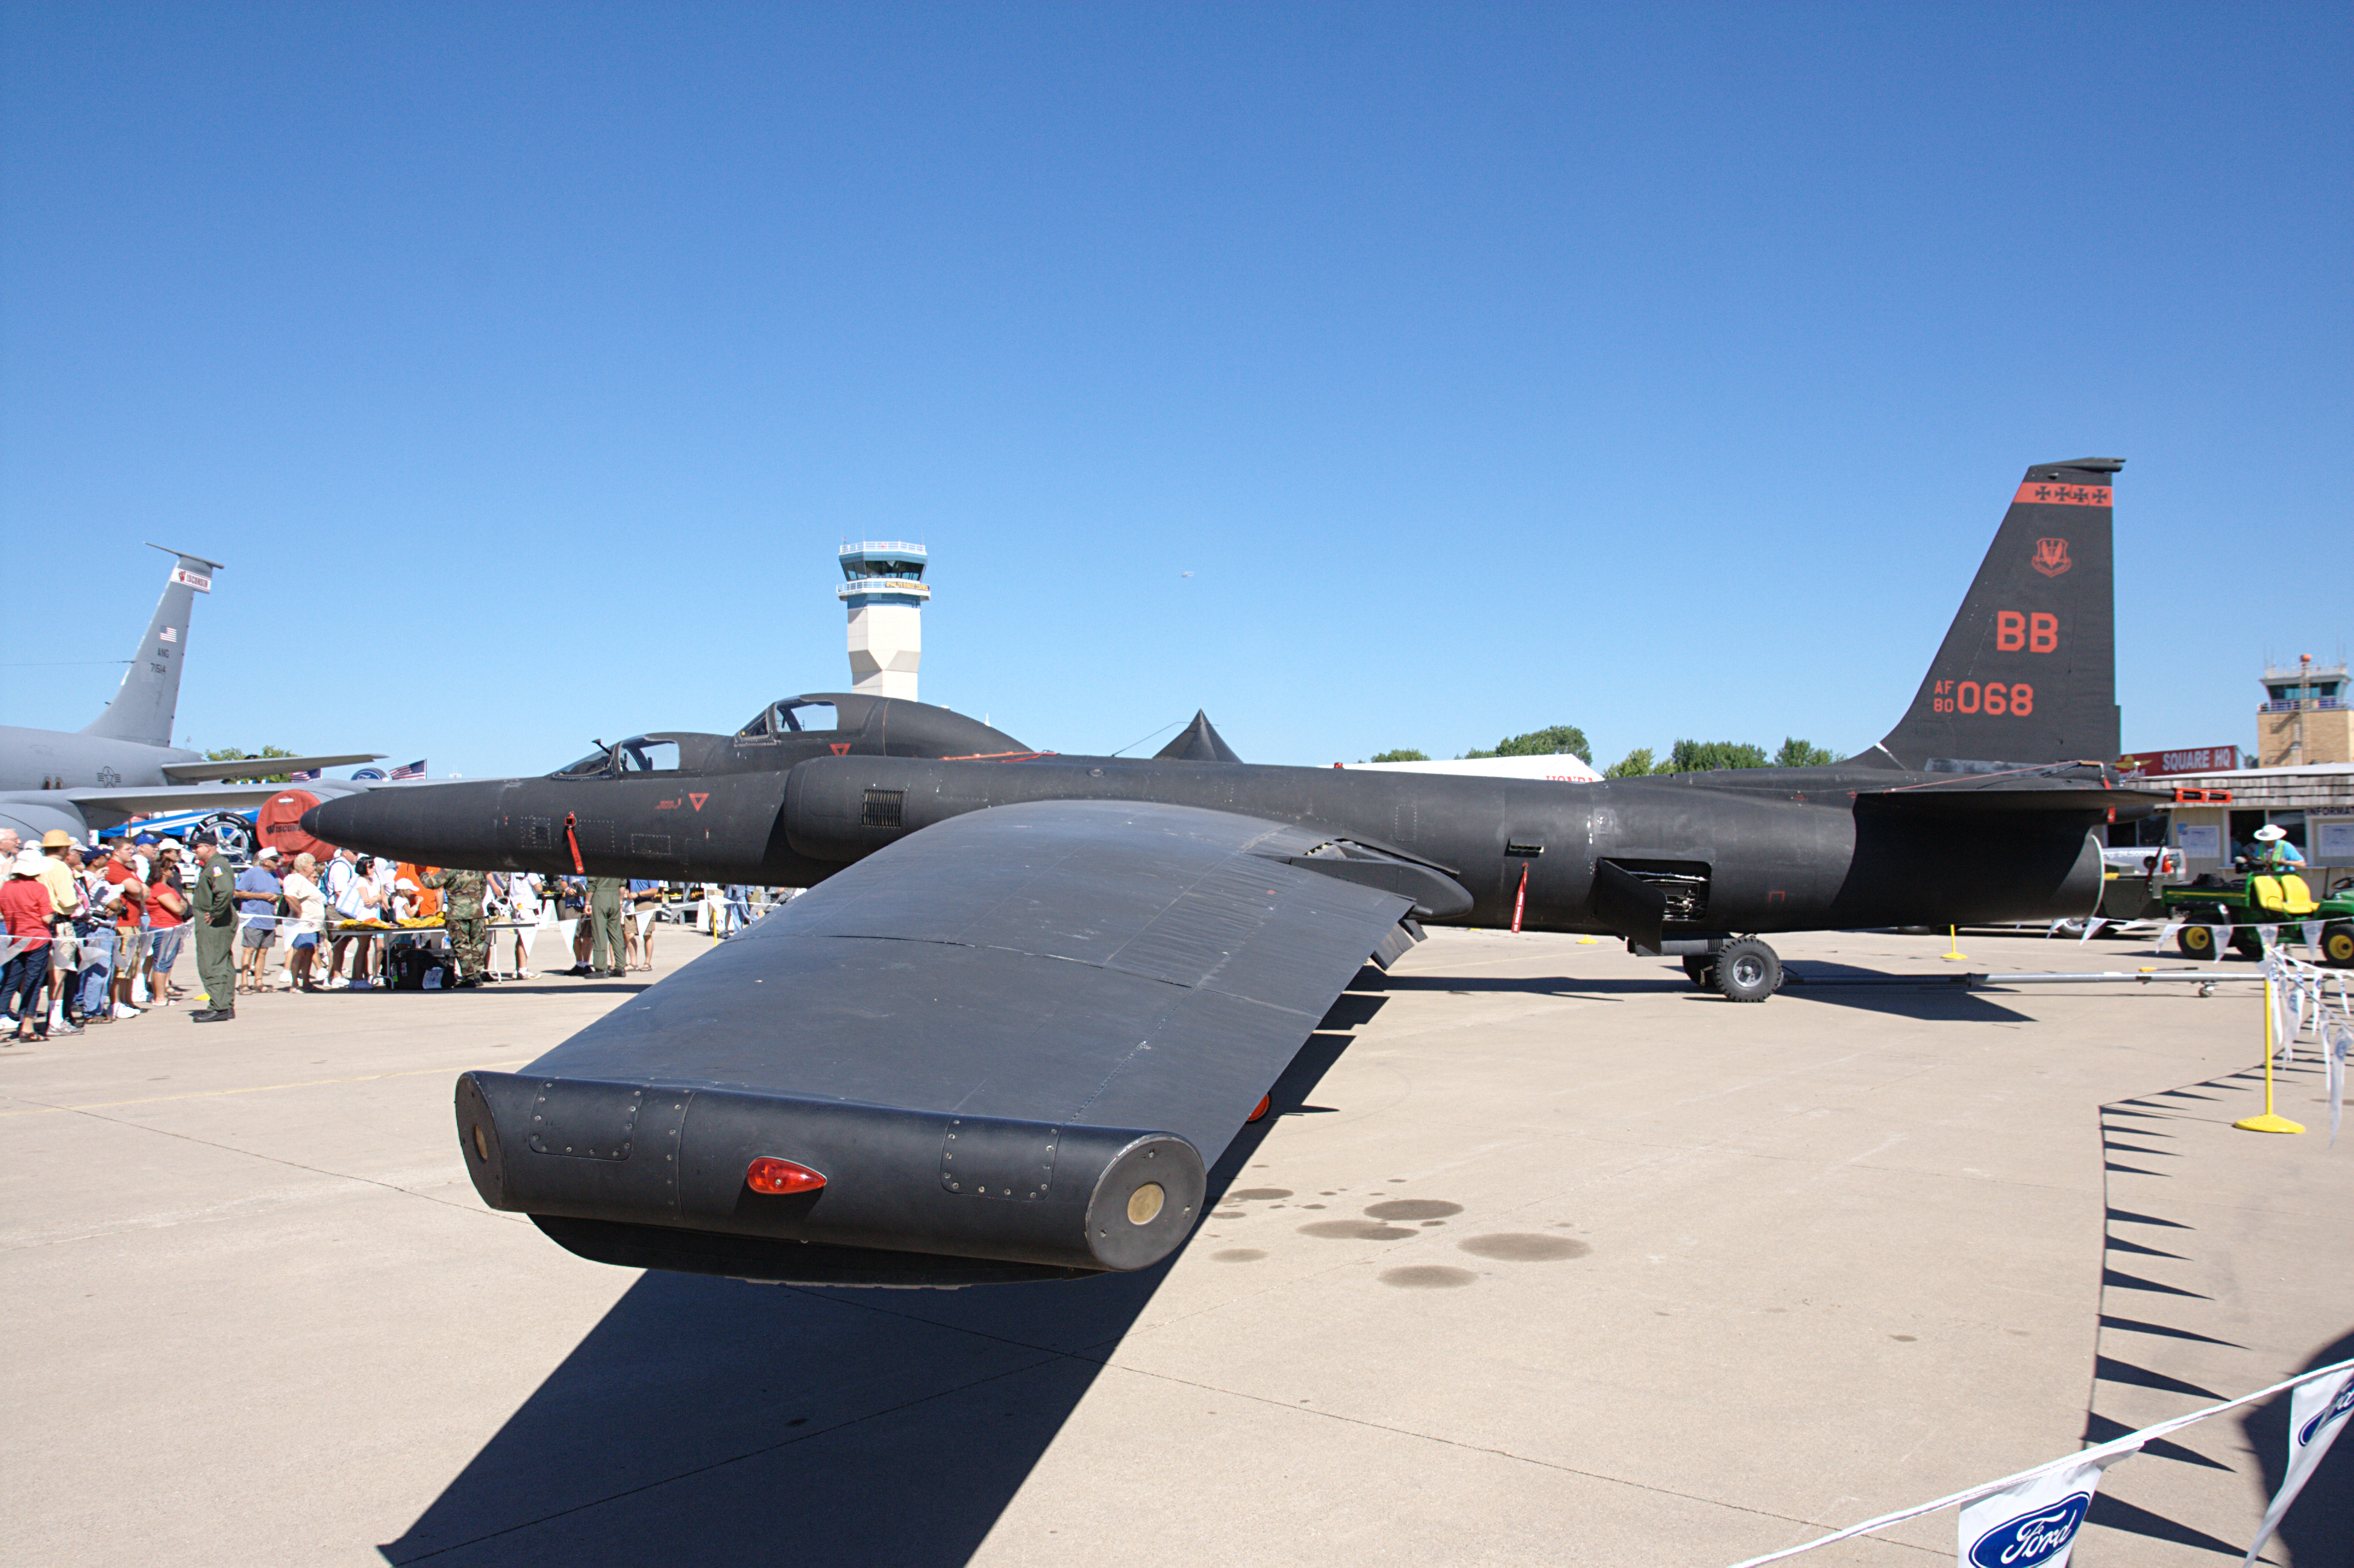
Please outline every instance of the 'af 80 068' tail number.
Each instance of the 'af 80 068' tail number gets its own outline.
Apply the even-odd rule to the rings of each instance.
[[[1971,681],[1938,681],[1932,691],[1932,712],[1942,714],[1984,715],[1989,716],[2031,716],[2033,712],[2035,694],[2033,686],[2027,683],[1981,683]]]

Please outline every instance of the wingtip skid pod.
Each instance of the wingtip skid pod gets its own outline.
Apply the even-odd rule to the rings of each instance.
[[[1168,1132],[991,1118],[732,1090],[475,1071],[458,1080],[455,1111],[469,1176],[489,1207],[528,1214],[561,1245],[598,1262],[799,1284],[945,1286],[1066,1277],[1150,1266],[1176,1248],[1200,1217],[1206,1182],[1204,1160],[1193,1143]],[[757,1161],[787,1160],[818,1180],[793,1192],[759,1191],[748,1176]]]

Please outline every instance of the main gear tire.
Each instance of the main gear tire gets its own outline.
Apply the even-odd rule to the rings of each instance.
[[[1755,938],[1742,938],[1727,943],[1715,959],[1713,980],[1714,989],[1729,1001],[1750,1003],[1762,1002],[1780,987],[1782,972],[1778,957],[1769,946]]]
[[[210,834],[222,853],[232,860],[240,861],[251,858],[256,852],[253,823],[241,814],[235,812],[220,812],[203,819],[198,824],[198,832]]]

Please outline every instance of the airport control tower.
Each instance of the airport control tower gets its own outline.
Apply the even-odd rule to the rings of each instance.
[[[928,555],[922,545],[896,541],[874,541],[845,545],[838,556],[846,579],[836,594],[848,607],[848,649],[854,690],[887,697],[916,699],[921,652],[920,614],[930,590],[922,579]]]

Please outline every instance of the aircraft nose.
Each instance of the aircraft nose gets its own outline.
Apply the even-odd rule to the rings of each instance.
[[[364,853],[429,864],[489,868],[496,865],[497,784],[454,782],[426,785],[401,784],[360,791],[324,800],[302,813],[302,830],[325,842]]]

